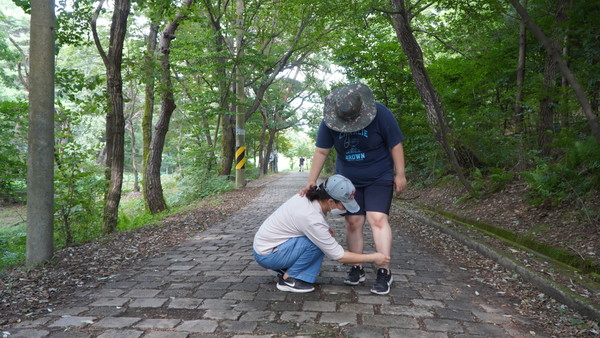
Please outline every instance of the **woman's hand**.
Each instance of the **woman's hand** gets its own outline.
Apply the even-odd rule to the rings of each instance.
[[[373,262],[377,265],[380,266],[386,266],[390,263],[391,257],[378,252],[374,253],[375,257]]]

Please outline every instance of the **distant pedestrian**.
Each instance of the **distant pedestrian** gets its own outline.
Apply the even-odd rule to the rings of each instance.
[[[305,159],[304,157],[300,157],[299,162],[299,172],[303,172],[304,162],[305,164]]]
[[[326,214],[340,214],[347,211],[354,212],[359,211],[359,207],[354,199],[355,189],[351,182],[346,178],[340,175],[333,175],[323,183],[311,187],[304,196],[296,194],[283,204],[263,222],[255,235],[253,245],[253,254],[258,264],[265,268],[279,272],[277,286],[278,290],[299,293],[310,292],[314,290],[313,284],[317,279],[324,255],[341,263],[358,264],[371,262],[380,265],[389,264],[390,257],[381,253],[359,254],[347,251],[335,240],[333,232],[325,219]]]

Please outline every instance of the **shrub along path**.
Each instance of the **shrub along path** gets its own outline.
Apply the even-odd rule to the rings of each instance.
[[[263,220],[284,201],[297,192],[306,182],[306,173],[292,172],[250,183],[249,190],[257,193],[246,205],[239,200],[225,198],[220,205],[236,208],[235,213],[221,209],[221,219],[209,224],[198,212],[179,225],[188,238],[166,246],[146,257],[136,256],[112,274],[82,282],[78,288],[60,289],[61,297],[54,296],[42,311],[36,310],[6,324],[5,335],[11,337],[238,337],[253,335],[268,337],[286,336],[359,337],[491,337],[551,336],[553,328],[538,323],[536,318],[522,316],[515,308],[519,300],[501,294],[486,284],[477,282],[471,272],[420,245],[404,230],[419,223],[408,216],[395,215],[393,228],[394,242],[394,256],[392,264],[395,281],[389,296],[370,295],[369,288],[374,276],[372,267],[368,267],[367,284],[351,287],[342,283],[347,267],[329,260],[324,262],[316,291],[308,294],[295,294],[280,292],[275,287],[275,276],[254,263],[250,250],[254,233]],[[180,239],[176,223],[166,233],[155,235],[154,244],[171,236]],[[342,218],[331,219],[339,241],[345,242]],[[367,251],[372,251],[370,231],[365,231]],[[2,312],[10,308],[15,319],[15,309],[3,305]],[[131,251],[140,251],[131,239]]]

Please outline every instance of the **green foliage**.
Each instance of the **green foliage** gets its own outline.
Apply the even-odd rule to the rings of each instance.
[[[98,144],[90,144],[83,138],[77,137],[88,126],[87,119],[89,113],[93,108],[86,109],[94,103],[97,96],[94,91],[98,83],[97,77],[85,77],[82,72],[71,69],[57,69],[57,98],[56,130],[55,157],[56,166],[54,179],[55,199],[55,222],[57,234],[57,246],[69,245],[90,240],[94,238],[99,234],[102,211],[102,197],[106,187],[106,183],[102,170],[95,162],[95,158],[98,151]]]
[[[143,199],[137,198],[129,201],[123,200],[120,206],[117,228],[121,231],[127,231],[152,224],[166,216],[163,214],[152,215],[148,210],[147,212]]]
[[[514,178],[514,172],[509,172],[502,168],[495,168],[487,168],[485,173],[478,168],[475,169],[472,176],[473,180],[472,185],[476,195],[471,197],[478,197],[485,194],[492,194],[500,191],[506,187]]]
[[[20,226],[9,229],[1,229],[0,234],[0,271],[6,268],[16,265],[25,260],[26,256],[26,231],[25,226]]]
[[[25,197],[25,186],[27,171],[26,167],[27,157],[26,151],[27,145],[27,111],[28,107],[27,103],[19,102],[4,101],[0,103],[0,200],[4,200],[9,202],[24,201]]]
[[[198,171],[198,173],[190,175],[186,175],[183,179],[178,182],[177,187],[177,193],[171,197],[171,201],[169,204],[173,206],[183,206],[200,199],[215,195],[222,192],[235,189],[235,182],[230,180],[224,176],[214,176],[214,174],[206,171]]]
[[[102,208],[101,196],[106,186],[106,182],[98,168],[89,164],[92,153],[84,150],[82,146],[71,140],[59,148],[56,155],[57,167],[55,174],[55,222],[58,231],[59,245],[68,245],[92,239],[98,234],[98,226],[101,222]]]
[[[584,140],[572,142],[564,147],[564,156],[558,161],[554,161],[537,157],[535,169],[522,173],[528,184],[529,188],[527,196],[532,205],[556,205],[573,197],[582,197],[593,191],[597,191],[600,186],[600,148],[593,137]]]

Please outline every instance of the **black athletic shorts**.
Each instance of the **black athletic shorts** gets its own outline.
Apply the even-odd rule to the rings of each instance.
[[[372,211],[384,213],[389,215],[389,211],[391,206],[391,202],[393,197],[393,181],[377,181],[368,186],[356,188],[355,199],[360,206],[360,210],[354,214],[349,212],[344,215],[366,215],[366,211]]]

